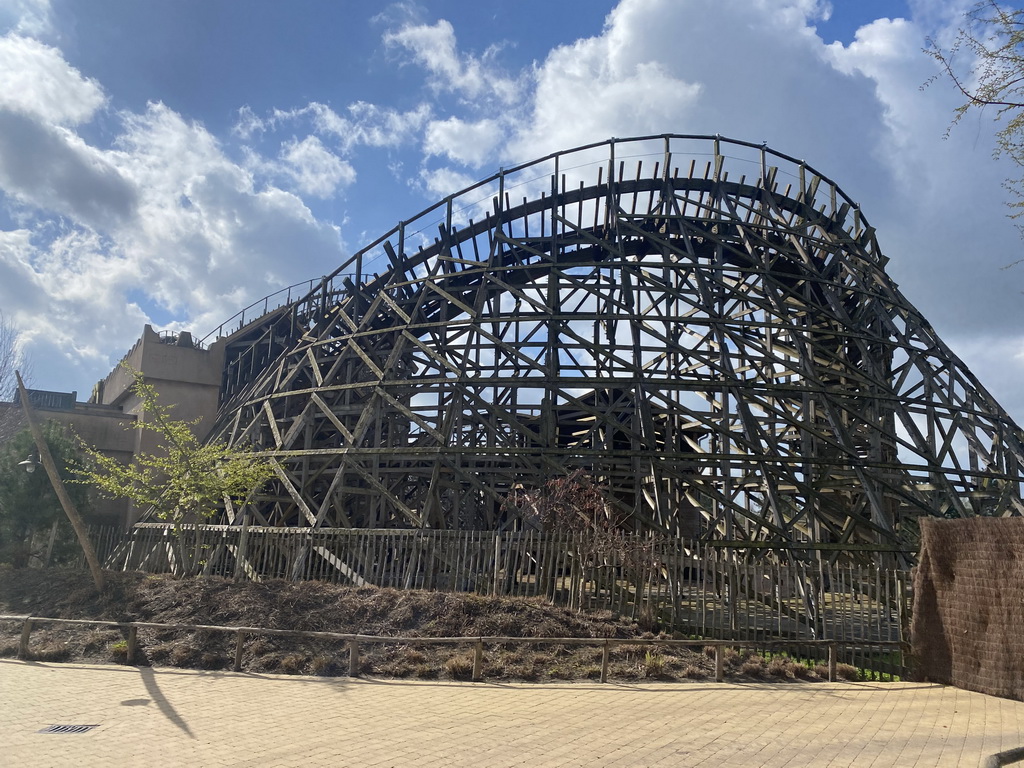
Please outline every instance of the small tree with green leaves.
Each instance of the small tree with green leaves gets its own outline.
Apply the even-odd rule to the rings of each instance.
[[[129,368],[134,380],[132,391],[140,400],[144,415],[129,428],[151,431],[158,436],[161,447],[157,452],[137,454],[130,463],[124,464],[88,445],[84,446],[86,460],[78,471],[80,481],[93,485],[100,493],[108,497],[128,499],[138,506],[173,524],[179,534],[184,523],[200,523],[213,515],[225,499],[243,500],[247,494],[260,487],[274,474],[270,463],[246,450],[214,443],[204,444],[191,429],[199,420],[178,420],[171,417],[173,406],[160,403],[155,388],[146,383],[142,374]]]
[[[43,561],[48,551],[50,563],[64,563],[81,555],[73,531],[67,520],[47,474],[41,467],[29,474],[21,463],[37,451],[29,429],[17,433],[0,446],[0,563],[23,568],[34,559]],[[62,479],[71,482],[78,454],[78,445],[65,431],[62,425],[52,421],[42,425],[42,432]],[[89,513],[88,489],[81,485],[71,485],[68,489],[75,505],[88,519]]]

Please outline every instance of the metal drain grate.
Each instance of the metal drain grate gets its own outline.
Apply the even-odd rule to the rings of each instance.
[[[57,725],[52,725],[37,732],[40,733],[57,733],[61,734],[76,733],[83,733],[100,726],[98,724],[88,725],[69,725],[59,724]]]

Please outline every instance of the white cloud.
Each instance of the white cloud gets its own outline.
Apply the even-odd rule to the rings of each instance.
[[[431,113],[430,105],[424,103],[404,112],[357,100],[347,107],[344,114],[340,114],[327,105],[312,101],[304,107],[287,110],[276,109],[267,117],[259,117],[248,106],[241,108],[233,132],[247,141],[257,135],[267,135],[282,127],[308,124],[316,135],[333,140],[344,156],[362,146],[377,147],[395,147],[415,141]]]
[[[396,30],[385,32],[383,39],[387,46],[401,48],[410,53],[414,61],[425,68],[431,75],[430,84],[435,90],[459,93],[470,99],[491,96],[506,104],[516,101],[520,91],[517,81],[499,72],[494,61],[499,48],[493,45],[480,57],[460,53],[452,24],[444,18],[432,25],[424,24],[406,23]]]
[[[0,187],[19,201],[67,216],[101,229],[107,229],[133,216],[137,202],[135,188],[110,161],[109,157],[87,145],[76,135],[67,129],[45,125],[19,113],[0,109]]]
[[[350,164],[328,151],[316,136],[308,136],[301,141],[286,142],[282,149],[281,158],[288,172],[295,181],[300,192],[322,198],[327,198],[333,195],[339,186],[347,186],[353,183],[356,177],[355,171]]]
[[[349,123],[349,146],[360,145],[375,147],[391,147],[410,142],[426,122],[431,112],[429,104],[421,104],[411,110],[403,112],[360,101],[352,104],[347,108],[351,116]],[[344,139],[345,135],[336,130],[337,134]]]
[[[818,3],[753,1],[716,4],[707,0],[622,0],[607,18],[602,34],[554,49],[537,69],[531,113],[508,148],[513,160],[524,160],[568,147],[612,137],[664,133],[720,134],[759,142],[765,139],[778,150],[803,154],[809,161],[830,156],[832,147],[846,135],[870,142],[878,132],[877,115],[881,112],[866,78],[839,73],[825,59],[825,48],[809,22],[820,15]]]
[[[430,198],[440,199],[466,188],[475,182],[475,178],[450,168],[441,168],[432,170],[424,169],[420,172],[418,182]]]
[[[238,109],[238,118],[232,128],[232,132],[244,140],[248,140],[257,134],[262,134],[267,128],[267,121],[257,116],[253,110],[247,104]]]
[[[32,39],[12,33],[0,38],[0,108],[16,112],[44,122],[59,125],[75,125],[89,120],[106,101],[101,87],[94,81],[83,77],[79,71],[68,65],[58,50]]]
[[[18,34],[33,37],[42,37],[51,34],[53,30],[53,18],[50,0],[5,0],[0,5],[0,30],[11,30]]]
[[[443,155],[456,162],[478,168],[488,160],[496,147],[504,138],[504,132],[497,121],[493,119],[485,119],[474,122],[468,122],[456,117],[451,117],[444,120],[431,121],[427,126],[425,137],[424,148],[428,155]]]
[[[126,130],[119,142],[121,169],[134,180],[141,191],[139,225],[119,233],[119,243],[151,273],[146,289],[168,307],[188,307],[191,314],[224,313],[220,286],[251,286],[247,293],[252,297],[292,281],[291,268],[281,263],[281,254],[298,251],[308,258],[310,269],[322,269],[339,258],[338,233],[333,227],[316,221],[299,197],[272,186],[257,188],[251,174],[227,158],[214,137],[198,124],[189,123],[167,107],[158,104],[126,121]]]
[[[78,368],[99,377],[150,319],[132,296],[144,297],[201,334],[257,297],[302,278],[282,256],[301,253],[308,271],[323,274],[340,262],[340,232],[328,223],[318,221],[298,196],[272,185],[257,186],[253,174],[226,157],[218,141],[202,125],[187,121],[163,104],[151,104],[143,114],[120,114],[121,130],[111,150],[92,147],[68,128],[50,128],[14,112],[0,112],[0,189],[25,212],[36,211],[44,224],[0,233],[0,283],[18,287],[10,297],[0,290],[0,300],[24,330],[24,342],[40,376],[58,360],[74,360]],[[299,186],[315,194],[344,179],[350,168],[313,140],[288,145],[281,162]],[[50,211],[65,217],[57,229],[45,219]]]
[[[488,163],[509,165],[608,137],[668,133],[719,134],[759,142],[806,160],[837,181],[863,208],[891,261],[888,267],[913,303],[1000,388],[1024,376],[1024,362],[1012,354],[986,354],[985,349],[1019,350],[1024,311],[1018,291],[1023,272],[997,269],[1017,258],[1021,242],[1003,215],[1002,178],[1016,171],[992,159],[992,127],[986,114],[962,124],[943,140],[956,96],[943,82],[918,90],[934,70],[920,50],[927,34],[947,41],[969,0],[911,0],[912,18],[876,21],[863,27],[850,45],[825,44],[814,25],[829,15],[828,3],[805,0],[620,0],[600,33],[539,54],[538,61],[514,73],[501,69],[499,47],[468,49],[461,28],[447,21],[394,20],[383,44],[423,73],[420,93],[381,94],[379,104],[349,99],[330,104],[329,92],[261,114],[242,106],[233,135],[223,138],[158,102],[139,113],[112,113],[102,86],[68,64],[59,50],[26,36],[50,33],[49,3],[20,0],[0,11],[0,29],[19,29],[0,39],[0,203],[6,206],[7,231],[0,231],[0,306],[20,324],[42,315],[31,344],[49,358],[82,366],[123,351],[155,308],[200,332],[265,292],[338,266],[340,231],[313,211],[357,217],[351,192],[388,196],[397,181],[433,200],[471,185]],[[352,218],[372,241],[380,221]],[[383,172],[354,177],[372,158]]]

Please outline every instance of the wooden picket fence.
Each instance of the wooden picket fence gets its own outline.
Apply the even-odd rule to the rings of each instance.
[[[903,643],[909,620],[909,573],[877,566],[830,563],[811,550],[721,547],[710,543],[644,536],[626,537],[599,546],[584,537],[533,532],[406,530],[296,529],[211,525],[171,527],[159,524],[140,524],[115,544],[103,547],[107,568],[164,573],[217,575],[238,580],[313,579],[356,586],[471,592],[484,595],[538,597],[577,609],[605,610],[686,636],[752,642],[775,640],[841,641],[846,649],[842,661],[864,667],[900,666],[880,644]]]

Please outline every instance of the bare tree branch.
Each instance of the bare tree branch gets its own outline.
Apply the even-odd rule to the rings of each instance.
[[[15,370],[25,368],[18,344],[18,333],[13,324],[0,311],[0,403],[13,403],[17,388]],[[7,407],[0,410],[0,443],[4,442],[21,428],[23,416],[19,408]]]
[[[972,109],[996,108],[992,119],[1002,125],[996,134],[996,156],[1006,156],[1019,167],[1024,167],[1024,10],[1005,7],[994,0],[979,0],[965,16],[965,25],[960,28],[952,45],[946,50],[930,37],[924,51],[939,63],[944,73],[966,100],[954,111],[950,129],[962,120]],[[1009,203],[1013,218],[1024,216],[1024,176],[1007,179],[1004,185],[1017,200]]]

